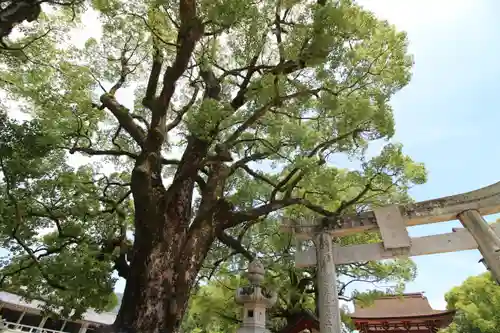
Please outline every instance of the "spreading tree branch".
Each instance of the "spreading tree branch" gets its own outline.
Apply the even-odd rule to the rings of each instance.
[[[179,7],[180,24],[177,37],[177,52],[173,64],[166,69],[163,78],[163,86],[160,95],[157,100],[152,111],[150,130],[147,139],[147,150],[150,152],[158,152],[163,142],[165,134],[165,130],[166,114],[170,104],[171,99],[175,91],[177,81],[187,68],[196,44],[203,35],[204,27],[201,21],[197,16],[196,7],[196,2],[193,0],[180,0]]]
[[[256,257],[246,249],[243,246],[239,240],[233,237],[227,233],[221,230],[221,231],[217,232],[217,239],[222,243],[234,250],[235,254],[242,254],[247,260],[251,261]]]
[[[152,110],[154,106],[153,104],[155,99],[156,95],[157,88],[162,66],[164,61],[162,52],[159,48],[155,39],[153,39],[153,61],[147,85],[146,90],[145,96],[142,102],[144,106]]]
[[[127,151],[121,150],[104,150],[94,149],[86,147],[73,147],[68,149],[70,154],[74,154],[75,152],[79,152],[87,155],[94,156],[126,156],[136,160],[137,156],[137,155],[133,153]],[[68,148],[62,147],[66,150]]]
[[[252,209],[245,211],[238,211],[233,213],[231,219],[224,224],[224,229],[233,227],[244,222],[248,221],[252,221],[263,217],[271,213],[290,206],[295,205],[302,205],[311,210],[321,215],[326,216],[331,216],[335,214],[335,212],[329,211],[318,205],[316,205],[307,200],[303,198],[289,198],[287,199],[270,201],[270,202],[256,207]]]

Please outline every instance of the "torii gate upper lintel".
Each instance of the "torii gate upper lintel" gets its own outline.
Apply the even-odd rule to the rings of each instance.
[[[413,203],[405,205],[398,205],[403,215],[407,216],[407,226],[411,226],[448,221],[456,219],[460,213],[469,210],[476,210],[483,216],[494,214],[500,212],[500,182],[472,191],[455,195]],[[370,230],[378,229],[377,219],[374,211],[367,211],[359,214],[351,215],[345,215],[338,218],[338,226],[329,230],[333,237],[344,236]],[[309,221],[288,221],[289,223],[283,226],[284,230],[291,230],[295,229],[297,236],[306,239],[311,239],[311,234],[319,223],[326,218],[322,217],[312,223]]]
[[[363,261],[387,259],[402,256],[411,256],[458,251],[478,248],[487,266],[496,280],[500,282],[500,224],[492,227],[484,220],[483,215],[500,213],[500,182],[493,184],[474,191],[405,205],[392,205],[354,215],[347,215],[339,218],[336,225],[329,228],[323,219],[308,224],[303,221],[293,221],[283,226],[284,230],[294,232],[299,239],[313,239],[316,248],[296,253],[296,266],[317,266],[318,275],[320,328],[321,333],[341,333],[341,325],[337,292],[335,265]],[[406,228],[410,226],[449,221],[459,219],[465,228],[446,234],[414,238],[410,238]],[[374,244],[365,244],[342,247],[333,245],[333,237],[345,236],[360,232],[379,229],[383,242]]]

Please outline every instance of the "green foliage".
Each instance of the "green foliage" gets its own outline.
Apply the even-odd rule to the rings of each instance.
[[[442,333],[491,333],[498,332],[498,327],[500,327],[500,287],[496,283],[489,272],[476,276],[474,276],[467,279],[461,286],[455,287],[446,294],[445,297],[449,309],[457,309],[457,314],[454,321],[449,328],[443,330]]]
[[[64,163],[65,157],[62,151],[54,150],[58,138],[42,130],[44,125],[36,120],[20,123],[8,119],[4,112],[0,117],[0,163],[3,179],[0,208],[0,241],[3,248],[10,252],[2,263],[1,285],[3,289],[31,299],[40,299],[46,302],[45,310],[58,312],[62,315],[79,317],[88,307],[105,310],[116,306],[117,301],[113,291],[115,279],[111,277],[112,265],[101,257],[103,236],[110,237],[123,224],[115,213],[114,201],[107,202],[98,190],[104,183],[118,176],[104,177],[97,175],[89,166],[74,170]],[[123,195],[122,190],[108,189],[116,195]],[[100,226],[101,230],[95,230],[96,226]]]
[[[191,331],[195,331],[200,330],[204,332],[233,332],[239,327],[241,310],[241,306],[236,304],[234,300],[236,289],[240,283],[239,279],[237,275],[228,275],[220,279],[212,281],[207,285],[200,286],[196,293],[190,298],[188,314],[184,317],[183,329]]]
[[[182,18],[178,2],[146,0],[93,0],[87,8],[97,14],[101,35],[88,39],[80,49],[71,43],[70,33],[77,26],[82,13],[58,7],[43,14],[33,25],[21,25],[21,36],[11,42],[24,47],[0,50],[1,123],[0,240],[8,254],[0,265],[1,289],[47,301],[47,310],[78,317],[88,306],[100,311],[113,305],[112,292],[117,273],[126,277],[136,223],[141,213],[164,210],[163,201],[152,210],[138,202],[131,180],[132,170],[154,160],[159,163],[146,170],[149,178],[140,187],[156,181],[162,173],[164,189],[177,194],[171,178],[176,173],[189,184],[181,188],[195,198],[171,203],[189,214],[184,221],[168,221],[165,225],[202,221],[211,228],[215,226],[241,246],[236,248],[219,237],[212,245],[198,277],[205,283],[191,301],[191,312],[184,325],[194,331],[216,314],[231,318],[236,316],[231,290],[240,282],[233,275],[244,267],[249,256],[260,255],[269,271],[267,285],[278,290],[280,297],[273,315],[276,328],[295,311],[314,308],[314,270],[296,270],[292,262],[297,246],[278,229],[281,218],[312,218],[322,215],[342,215],[392,203],[409,203],[408,188],[426,181],[425,167],[404,154],[401,144],[390,141],[395,132],[390,97],[409,82],[412,59],[407,53],[407,36],[349,0],[320,2],[292,0],[255,2],[240,0],[197,1],[197,16],[204,25],[203,32],[188,55],[179,54],[195,35],[196,20]],[[388,282],[397,290],[416,273],[412,261],[394,261],[341,266],[338,272],[349,281]],[[378,235],[362,234],[339,240],[343,245],[378,241]],[[212,332],[229,331],[234,323],[226,320],[210,323]],[[156,152],[147,151],[141,137],[147,134],[162,146]],[[385,145],[376,156],[368,156],[367,149],[374,141]],[[206,149],[195,150],[189,142],[202,142]],[[154,79],[158,64],[163,65],[155,86]],[[150,188],[146,191],[151,197],[159,192]],[[207,299],[216,303],[207,310]],[[29,120],[13,122],[13,117]],[[346,298],[365,295],[340,295]]]

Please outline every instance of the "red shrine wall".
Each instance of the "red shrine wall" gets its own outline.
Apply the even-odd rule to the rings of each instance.
[[[434,333],[438,331],[440,327],[445,326],[433,321],[415,323],[413,322],[364,322],[354,321],[357,330],[361,333]]]

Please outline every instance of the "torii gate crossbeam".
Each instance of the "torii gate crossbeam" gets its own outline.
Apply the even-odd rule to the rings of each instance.
[[[490,226],[482,216],[500,212],[500,182],[471,192],[405,205],[394,205],[380,208],[357,215],[342,216],[338,221],[328,221],[328,217],[308,224],[303,221],[294,221],[283,226],[284,230],[293,232],[301,239],[313,239],[315,246],[315,251],[298,252],[296,256],[296,265],[301,266],[317,265],[318,275],[320,325],[321,333],[341,333],[341,326],[336,281],[335,264],[340,264],[359,261],[387,259],[402,256],[410,256],[457,251],[478,248],[487,266],[496,280],[500,282],[500,225]],[[460,220],[465,229],[449,234],[414,238],[410,238],[406,228],[410,226],[454,220]],[[339,247],[333,245],[333,237],[339,237],[365,231],[378,229],[382,237],[382,243]]]

